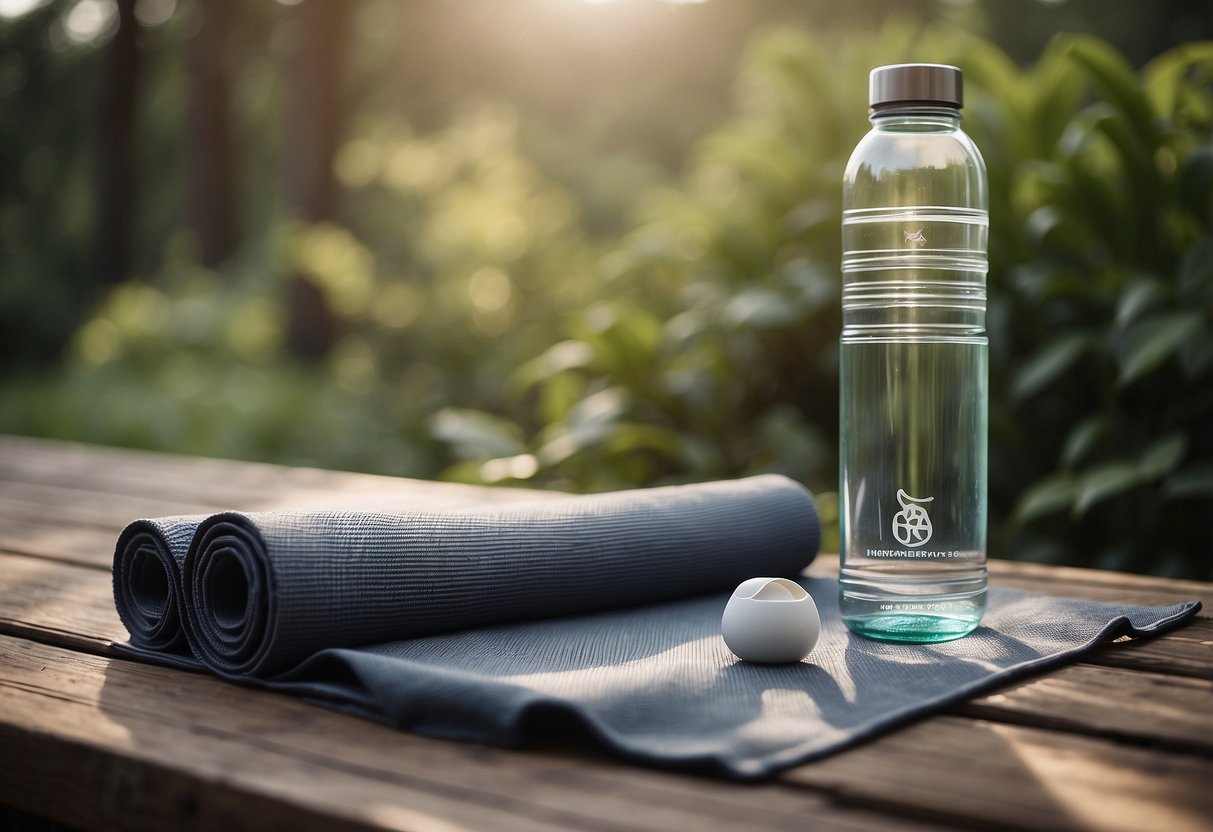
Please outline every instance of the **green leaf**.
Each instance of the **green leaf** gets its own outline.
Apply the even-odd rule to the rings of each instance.
[[[722,316],[725,323],[732,327],[761,330],[785,326],[796,322],[801,319],[802,315],[796,304],[778,293],[765,288],[753,288],[741,292],[730,299],[723,309]]]
[[[1061,38],[1054,38],[1046,47],[1033,71],[1034,91],[1037,97],[1032,113],[1032,132],[1037,143],[1033,149],[1035,155],[1046,157],[1059,140],[1068,124],[1078,109],[1083,93],[1081,77],[1072,71],[1072,65],[1065,53],[1066,45]]]
[[[1192,152],[1185,161],[1178,176],[1181,202],[1186,209],[1201,223],[1207,227],[1213,216],[1213,148],[1202,146]]]
[[[1155,114],[1149,100],[1138,83],[1136,75],[1127,60],[1111,46],[1097,38],[1086,36],[1075,36],[1070,43],[1068,52],[1072,60],[1082,67],[1106,100],[1111,101],[1124,116],[1144,143],[1151,149],[1158,144],[1159,134],[1155,121]]]
[[[1118,384],[1123,387],[1135,382],[1163,364],[1193,332],[1200,328],[1204,315],[1199,312],[1178,312],[1152,316],[1134,325],[1119,338],[1115,346],[1120,370]]]
[[[577,403],[585,394],[587,384],[584,378],[567,373],[562,373],[545,380],[540,388],[538,409],[545,425],[564,421]]]
[[[1041,261],[1011,267],[1011,278],[1017,291],[1026,296],[1031,302],[1044,302],[1061,299],[1085,299],[1091,296],[1092,288],[1090,276],[1077,270],[1060,268]],[[999,297],[993,294],[992,299]]]
[[[1200,338],[1190,338],[1181,346],[1179,355],[1181,367],[1187,376],[1194,379],[1206,371],[1213,363],[1213,331]]]
[[[621,453],[642,450],[651,450],[674,459],[681,449],[678,432],[665,427],[631,422],[617,425],[610,436],[607,449],[612,453]]]
[[[1049,343],[1033,356],[1017,371],[1012,386],[1015,397],[1021,400],[1029,398],[1042,390],[1070,369],[1089,347],[1091,343],[1091,337],[1084,333],[1071,333]]]
[[[1030,486],[1020,497],[1014,515],[1019,524],[1025,524],[1042,517],[1059,512],[1072,504],[1077,490],[1078,482],[1071,474],[1055,474]]]
[[[1184,88],[1190,83],[1189,79],[1193,66],[1213,67],[1213,42],[1184,42],[1150,61],[1143,70],[1144,88],[1156,111],[1163,114],[1173,113],[1181,106]]]
[[[520,431],[514,424],[500,417],[483,411],[448,407],[437,412],[429,421],[431,435],[436,439],[451,444],[456,455],[464,459],[479,459],[512,456],[526,452]]]
[[[626,413],[630,398],[627,391],[619,387],[610,387],[587,396],[572,407],[564,423],[551,425],[546,429],[541,437],[542,445],[536,453],[537,460],[545,467],[554,466],[588,449],[597,447],[608,441]]]
[[[441,479],[445,481],[472,484],[483,484],[481,473],[481,461],[474,459],[466,459],[455,463],[441,471]]]
[[[1182,459],[1188,447],[1188,437],[1181,431],[1174,431],[1151,445],[1140,455],[1138,462],[1139,470],[1143,479],[1150,480],[1158,479],[1170,472]]]
[[[1173,474],[1165,481],[1164,490],[1169,497],[1182,498],[1190,498],[1213,497],[1213,460],[1190,465]]]
[[[1101,416],[1095,416],[1085,420],[1073,428],[1067,437],[1063,446],[1062,461],[1065,466],[1070,467],[1074,466],[1086,456],[1099,440],[1106,436],[1108,425],[1107,420]]]
[[[600,301],[590,307],[570,322],[570,328],[577,339],[586,343],[593,350],[595,366],[612,375],[635,382],[649,376],[657,362],[656,356],[663,334],[663,324],[653,314],[632,303]]]
[[[797,302],[802,309],[812,312],[837,303],[839,288],[837,274],[806,258],[796,258],[780,267],[778,274],[784,284],[798,295]]]
[[[1083,148],[1089,152],[1078,153],[1068,160],[1066,168],[1071,181],[1063,208],[1073,215],[1083,218],[1086,227],[1099,237],[1111,252],[1130,254],[1133,250],[1133,236],[1124,233],[1135,221],[1136,207],[1117,176],[1109,176],[1106,164],[1100,164],[1098,151],[1087,145]]]
[[[599,391],[583,399],[572,408],[568,420],[569,425],[575,430],[595,426],[615,423],[626,411],[631,397],[625,389],[618,387],[611,387]]]
[[[1088,230],[1073,217],[1064,213],[1055,205],[1045,205],[1036,209],[1028,218],[1026,225],[1027,238],[1047,251],[1062,254],[1084,255],[1089,249],[1091,242],[1091,236]]]
[[[553,467],[586,450],[600,445],[609,437],[612,427],[609,423],[597,423],[570,429],[559,425],[546,432],[545,441],[535,454],[538,461],[543,467]]]
[[[1148,277],[1135,280],[1129,284],[1121,295],[1117,308],[1115,322],[1117,327],[1122,328],[1132,323],[1143,314],[1149,311],[1165,298],[1166,292],[1165,288],[1160,281]]]
[[[1210,289],[1213,289],[1213,237],[1203,236],[1187,248],[1179,269],[1178,283],[1181,296],[1185,301],[1199,303],[1206,299]]]
[[[1117,168],[1122,169],[1130,189],[1130,199],[1137,200],[1133,204],[1134,213],[1139,213],[1152,207],[1142,202],[1144,198],[1154,199],[1154,191],[1158,184],[1154,153],[1148,150],[1126,121],[1108,109],[1105,105],[1096,103],[1087,111],[1094,114],[1090,129],[1105,137],[1113,148],[1119,152],[1119,159],[1107,155],[1109,164],[1115,163]]]
[[[794,477],[810,477],[817,471],[824,470],[835,456],[835,450],[824,431],[818,426],[806,421],[794,407],[782,405],[771,409],[762,418],[758,426],[757,435],[770,458],[777,461],[778,471]]]
[[[546,382],[557,376],[570,370],[588,367],[594,360],[594,349],[583,341],[570,339],[556,343],[541,354],[520,366],[512,376],[511,385],[516,392],[523,392],[539,383]]]
[[[1091,469],[1082,475],[1072,510],[1072,516],[1076,519],[1084,515],[1091,507],[1104,500],[1126,492],[1139,484],[1142,479],[1138,466],[1123,462],[1113,462]]]

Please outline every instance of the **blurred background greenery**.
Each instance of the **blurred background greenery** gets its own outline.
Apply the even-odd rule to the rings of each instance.
[[[840,171],[866,126],[866,73],[874,65],[909,60],[950,61],[966,70],[965,126],[985,154],[991,177],[991,550],[998,556],[1213,579],[1213,47],[1213,15],[1205,2],[898,2],[478,0],[0,0],[0,431],[201,454],[476,482],[591,490],[781,471],[815,490],[829,526],[836,522]]]

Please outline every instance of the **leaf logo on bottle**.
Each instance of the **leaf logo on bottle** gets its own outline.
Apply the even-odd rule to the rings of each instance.
[[[920,498],[912,497],[903,489],[899,489],[896,498],[903,509],[892,518],[892,532],[900,544],[913,548],[926,544],[931,538],[934,531],[928,512],[919,504],[933,501],[933,497]]]

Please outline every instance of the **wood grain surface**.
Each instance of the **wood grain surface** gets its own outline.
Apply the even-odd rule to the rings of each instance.
[[[832,757],[790,770],[770,784],[744,785],[626,765],[574,737],[514,751],[416,737],[283,697],[194,674],[117,659],[108,645],[126,636],[114,610],[109,573],[115,538],[126,522],[139,516],[302,507],[346,499],[352,505],[405,500],[448,503],[529,499],[534,492],[464,486],[0,437],[0,802],[76,827],[101,829],[710,830],[786,829],[861,830],[1210,830],[1213,821],[1213,584],[998,561],[991,562],[991,582],[1065,596],[1156,605],[1198,598],[1207,606],[1186,628],[1149,641],[1108,645],[1076,664],[1020,681]],[[837,559],[822,556],[809,573],[836,575]]]

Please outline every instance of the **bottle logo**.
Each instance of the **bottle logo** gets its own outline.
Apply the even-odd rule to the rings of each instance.
[[[921,227],[913,231],[907,230],[902,231],[905,242],[911,244],[916,247],[921,247],[927,243],[923,234],[923,228]]]
[[[909,495],[903,489],[899,489],[896,498],[903,509],[892,518],[892,532],[900,544],[913,548],[923,545],[931,539],[933,532],[933,527],[927,510],[917,503],[933,502],[934,497],[916,498]]]

